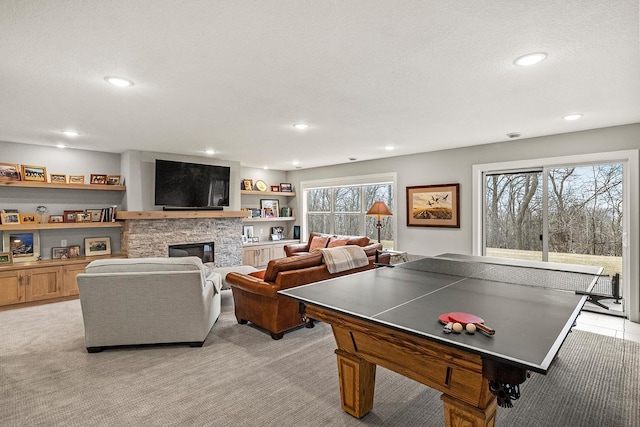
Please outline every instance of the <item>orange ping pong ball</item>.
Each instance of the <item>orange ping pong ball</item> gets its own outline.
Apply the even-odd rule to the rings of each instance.
[[[452,328],[455,333],[461,333],[463,329],[462,325],[461,324],[456,322],[457,323],[454,323]]]
[[[476,328],[475,324],[471,323],[470,323],[466,325],[466,331],[470,334],[474,334],[476,330]]]

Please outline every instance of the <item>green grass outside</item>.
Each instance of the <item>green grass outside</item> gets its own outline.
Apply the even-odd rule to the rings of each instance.
[[[556,253],[549,252],[549,261],[553,262],[582,265],[599,266],[604,267],[603,275],[612,275],[616,273],[622,273],[622,257],[588,255],[578,254]],[[535,260],[540,261],[542,258],[542,251],[513,250],[509,249],[487,248],[486,255],[489,256],[513,259]]]

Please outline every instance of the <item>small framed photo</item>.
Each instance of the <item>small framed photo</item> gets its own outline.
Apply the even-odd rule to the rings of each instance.
[[[278,217],[279,213],[279,201],[276,199],[261,199],[260,201],[264,219],[265,218],[271,218]]]
[[[73,245],[68,247],[68,254],[69,258],[76,258],[81,256],[81,249],[80,245]]]
[[[11,265],[13,263],[12,256],[11,252],[0,252],[0,266],[9,265]]]
[[[77,214],[81,213],[85,213],[84,212],[83,210],[65,210],[63,213],[63,222],[66,223],[72,223],[76,222],[76,218]]]
[[[10,213],[4,212],[0,214],[0,219],[2,224],[11,225],[15,225],[20,224],[20,214],[16,213]]]
[[[442,185],[430,185],[406,187],[407,213],[407,226],[440,227],[445,227],[460,228],[459,188],[459,184],[446,184]]]
[[[280,191],[283,192],[292,192],[292,184],[290,183],[280,183]]]
[[[246,190],[249,191],[253,189],[253,180],[251,179],[243,179],[242,184],[242,190]]]
[[[36,224],[37,222],[37,217],[35,213],[33,214],[19,214],[20,218],[20,223],[23,224]]]
[[[16,164],[0,163],[0,181],[21,181],[20,167]]]
[[[271,192],[280,192],[280,187],[278,186],[271,186]]]
[[[73,184],[84,184],[84,175],[69,175],[69,178],[68,183]]]
[[[45,182],[47,176],[46,167],[42,166],[22,165],[22,176],[24,177],[24,181]]]
[[[64,222],[64,218],[63,215],[50,215],[49,218],[49,223],[62,223]]]
[[[67,179],[66,174],[50,174],[50,182],[53,183],[67,183]]]
[[[109,185],[120,185],[121,180],[121,176],[119,175],[107,175],[106,180],[106,184]]]
[[[76,214],[76,221],[74,222],[92,222],[92,216],[90,213],[82,212],[81,212]]]
[[[90,184],[94,184],[105,185],[107,181],[107,175],[103,174],[91,174],[90,177]]]
[[[85,211],[86,213],[91,215],[91,221],[94,222],[101,222],[102,218],[102,209],[86,209]]]
[[[21,262],[38,260],[40,256],[40,244],[39,233],[35,231],[5,231],[3,234],[3,251],[10,251],[14,263]]]
[[[52,259],[68,259],[69,257],[68,247],[52,247]]]
[[[253,237],[250,239],[252,243],[258,243],[259,241],[259,237],[253,236],[255,237]]]
[[[245,236],[250,239],[251,238],[254,236],[254,226],[252,225],[248,225],[250,226],[245,225],[244,227],[243,225],[243,236]]]
[[[281,240],[280,235],[278,234],[271,234],[271,240],[273,241],[277,241]]]
[[[86,238],[84,239],[85,251],[85,256],[92,256],[107,255],[111,254],[111,250],[110,237],[98,237]]]

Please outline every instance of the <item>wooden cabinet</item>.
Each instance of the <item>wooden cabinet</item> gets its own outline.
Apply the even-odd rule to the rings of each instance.
[[[40,268],[19,269],[0,272],[0,305],[7,305],[53,298],[60,296],[62,291],[62,267],[44,267]]]
[[[25,285],[25,302],[42,300],[54,298],[61,296],[62,292],[62,275],[63,267],[54,267],[34,268],[23,271],[26,282]]]
[[[263,267],[267,265],[270,260],[285,257],[284,246],[287,244],[299,243],[299,240],[289,240],[285,241],[266,242],[259,244],[246,244],[243,248],[243,265],[250,265],[256,267]]]
[[[30,305],[74,299],[78,297],[77,275],[83,272],[88,264],[95,259],[123,257],[117,254],[113,255],[86,258],[82,257],[63,260],[47,260],[19,263],[0,267],[0,310]]]
[[[79,294],[77,282],[77,275],[84,272],[85,268],[88,263],[88,261],[84,263],[70,265],[64,268],[63,273],[63,296],[71,296]]]
[[[2,271],[0,274],[0,306],[6,305],[17,304],[25,302],[24,275],[22,271],[17,272],[15,271]]]

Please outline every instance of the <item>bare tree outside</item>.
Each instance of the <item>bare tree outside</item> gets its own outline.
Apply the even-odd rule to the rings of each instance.
[[[345,235],[364,235],[377,241],[377,217],[365,216],[368,210],[375,201],[382,200],[394,213],[393,187],[391,183],[345,186],[307,190],[307,216],[309,231]],[[381,222],[383,226],[381,230],[381,240],[384,246],[391,249],[394,245],[393,238],[392,217],[381,217]]]
[[[610,274],[621,271],[622,257],[622,202],[622,175],[623,169],[621,164],[604,164],[548,169],[548,235],[549,261],[576,263],[588,263],[588,257],[612,257],[605,266]],[[486,209],[485,222],[487,254],[506,253],[506,250],[520,251],[520,255],[510,257],[528,257],[535,260],[541,257],[542,219],[542,172],[503,173],[488,175],[485,182],[485,203]]]

